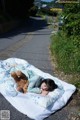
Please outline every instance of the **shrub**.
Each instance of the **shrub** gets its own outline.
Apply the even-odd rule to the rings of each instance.
[[[78,4],[68,4],[64,6],[64,9],[63,14],[65,19],[64,20],[64,24],[63,29],[67,34],[68,36],[75,35],[80,35],[80,3]]]
[[[77,37],[71,36],[68,38],[65,36],[67,35],[62,32],[59,32],[61,33],[57,33],[59,34],[52,37],[51,46],[51,50],[52,54],[54,54],[56,58],[58,65],[59,69],[65,72],[66,73],[76,73],[80,72],[80,63],[79,65],[80,61],[80,58],[79,53],[80,49],[79,44],[80,46],[80,37],[76,36]]]

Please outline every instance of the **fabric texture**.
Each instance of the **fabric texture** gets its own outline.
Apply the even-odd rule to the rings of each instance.
[[[14,71],[17,71],[18,70],[22,72],[28,77],[29,83],[30,83],[28,88],[28,92],[41,93],[41,90],[38,88],[36,87],[35,89],[34,87],[36,83],[36,81],[40,79],[41,77],[36,74],[32,71],[27,69],[26,64],[20,64],[22,63],[18,64],[16,63],[15,60],[8,62],[10,61],[4,60],[6,61],[2,61],[0,65],[0,75],[1,73],[0,79],[0,83],[6,82],[5,83],[5,90],[7,95],[15,97],[17,95],[18,95],[19,92],[16,90],[17,85],[14,80],[11,76],[10,73]]]
[[[19,111],[31,118],[35,120],[42,120],[47,117],[51,114],[60,109],[65,105],[66,105],[67,102],[75,91],[76,89],[77,88],[73,85],[65,82],[51,75],[40,70],[34,66],[30,64],[26,61],[22,59],[16,58],[9,58],[9,59],[1,61],[0,64],[0,92],[14,107]],[[15,69],[16,64],[19,65],[25,66],[25,68],[26,68],[30,71],[34,71],[34,73],[41,77],[46,79],[47,78],[53,79],[58,86],[58,89],[56,89],[48,94],[47,98],[47,99],[45,97],[41,98],[41,96],[40,95],[33,92],[34,93],[29,92],[25,94],[23,94],[19,92],[16,96],[14,95],[16,97],[8,96],[10,95],[6,94],[5,85],[6,80],[9,80],[7,79],[3,79],[5,78],[9,78],[10,76],[9,77],[11,70],[12,72],[14,68]],[[44,106],[44,102],[48,99],[49,99],[48,102],[46,102],[47,104],[47,108],[45,103],[45,105]],[[13,86],[14,84],[12,82],[8,82]],[[32,108],[32,107],[33,105],[34,110],[30,108]],[[35,95],[36,97],[36,98],[34,97]],[[51,103],[51,104],[48,103],[52,102]],[[32,73],[31,74],[32,76]],[[15,89],[15,86],[14,87]]]

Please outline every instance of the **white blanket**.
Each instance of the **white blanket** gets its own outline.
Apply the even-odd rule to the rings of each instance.
[[[35,72],[39,75],[45,78],[50,78],[56,80],[54,81],[58,80],[61,83],[63,87],[65,92],[63,94],[60,98],[56,100],[54,104],[52,104],[47,108],[42,107],[37,105],[33,100],[29,98],[29,94],[31,93],[28,93],[24,94],[20,93],[15,97],[13,97],[6,95],[5,90],[4,83],[3,81],[0,85],[0,91],[3,96],[19,111],[22,113],[35,120],[42,120],[47,117],[51,114],[60,109],[65,105],[66,105],[67,102],[73,93],[75,92],[76,88],[74,85],[67,83],[47,73],[45,73],[42,71],[38,69],[32,65],[31,65],[26,61],[21,59],[15,58],[10,58],[4,61],[8,64],[9,63],[8,67],[4,68],[8,70],[9,68],[9,64],[11,68],[11,65],[20,64],[26,64],[29,70],[33,70]],[[0,69],[0,74],[4,75],[3,74],[3,70]],[[3,67],[6,66],[5,64]],[[34,92],[33,94],[35,94]]]

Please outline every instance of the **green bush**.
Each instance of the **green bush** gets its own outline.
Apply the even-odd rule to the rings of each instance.
[[[37,10],[38,12],[38,7],[34,6],[30,8],[29,13],[30,15],[35,16],[36,16]]]
[[[58,34],[52,36],[51,39],[51,50],[53,56],[54,54],[54,58],[55,56],[57,62],[58,70],[60,70],[67,74],[72,76],[71,83],[75,83],[73,84],[77,86],[76,87],[80,88],[80,74],[79,76],[80,70],[80,3],[78,4],[68,4],[64,6],[64,10],[62,14],[63,17],[64,15],[64,19],[63,21],[64,23],[61,30],[59,30]]]
[[[65,32],[62,32],[58,33],[58,35],[52,36],[51,45],[51,50],[52,54],[54,54],[56,58],[58,65],[59,69],[65,72],[66,73],[76,73],[80,72],[80,55],[79,53],[80,49],[79,44],[80,46],[80,38],[79,36],[73,37],[75,36],[71,36],[67,38],[66,36],[67,35],[63,33]]]
[[[80,35],[80,3],[78,4],[66,4],[64,7],[63,15],[65,19],[64,20],[64,24],[63,29],[67,34],[68,36],[75,35]]]

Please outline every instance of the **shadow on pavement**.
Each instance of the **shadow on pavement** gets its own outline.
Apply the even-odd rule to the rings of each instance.
[[[8,38],[8,37],[12,37],[12,36],[18,35],[18,34],[24,34],[27,35],[28,32],[33,32],[44,28],[48,26],[47,21],[42,19],[41,17],[30,17],[30,18],[28,18],[24,21],[21,22],[20,26],[17,27],[12,30],[8,32],[7,32],[0,35],[0,38]],[[43,34],[48,34],[48,33],[46,33],[46,30],[45,33],[43,33]],[[42,33],[41,34],[42,34]]]

